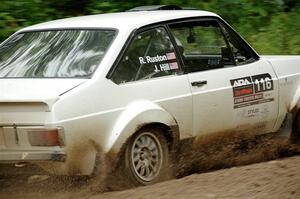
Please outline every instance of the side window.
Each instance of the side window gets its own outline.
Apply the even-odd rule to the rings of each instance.
[[[184,68],[185,72],[194,72],[212,69],[235,65],[223,34],[222,30],[217,21],[213,20],[209,20],[207,21],[196,21],[181,23],[172,24],[169,26],[174,37],[184,62]]]
[[[253,53],[253,50],[235,33],[231,30],[229,28],[225,28],[225,26],[222,26],[223,31],[229,44],[231,50],[236,64],[239,65],[240,65],[252,62],[256,60],[257,60],[258,57],[254,51]]]
[[[167,33],[165,29],[161,27],[157,27],[140,33],[135,36],[132,42],[122,58],[112,76],[112,80],[116,83],[123,83],[145,79],[153,78],[158,77],[169,75],[174,75],[178,74],[179,70],[179,63],[176,56],[174,48]]]

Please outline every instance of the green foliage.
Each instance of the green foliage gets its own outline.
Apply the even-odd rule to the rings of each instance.
[[[2,0],[0,8],[0,40],[4,40],[6,38],[11,34],[22,27],[26,27],[26,26],[42,22],[48,21],[57,17],[63,17],[56,14],[55,10],[49,7],[48,4],[41,0],[18,0],[14,1],[6,0]]]
[[[0,41],[2,41],[18,29],[34,24],[60,18],[75,16],[113,12],[124,11],[134,7],[145,5],[171,4],[186,7],[192,7],[217,13],[233,26],[237,31],[241,33],[252,46],[261,54],[300,54],[300,1],[296,0],[204,0],[200,1],[196,0],[142,0],[138,1],[112,0],[42,0],[2,0],[0,8]]]

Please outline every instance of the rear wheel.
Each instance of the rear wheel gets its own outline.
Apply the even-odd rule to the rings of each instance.
[[[137,185],[145,185],[150,184],[164,180],[169,177],[168,162],[169,157],[168,150],[168,145],[162,131],[158,129],[145,128],[141,130],[130,139],[128,144],[126,148],[125,161],[126,167],[132,181]]]

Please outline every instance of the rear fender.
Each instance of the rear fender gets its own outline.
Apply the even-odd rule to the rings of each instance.
[[[109,151],[113,153],[118,153],[121,149],[121,148],[126,142],[128,138],[136,132],[142,127],[148,124],[155,123],[160,123],[169,126],[177,126],[177,122],[168,112],[158,105],[152,102],[144,100],[139,100],[128,105],[124,111],[120,115],[115,124],[111,133],[108,141],[107,152]]]

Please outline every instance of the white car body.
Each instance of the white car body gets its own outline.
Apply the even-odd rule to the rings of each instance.
[[[116,157],[127,140],[144,125],[153,124],[161,124],[171,129],[174,140],[180,140],[208,134],[234,130],[243,133],[255,132],[259,134],[278,131],[287,113],[300,108],[300,56],[262,56],[254,62],[238,66],[192,73],[148,79],[121,84],[114,83],[107,75],[134,31],[149,25],[179,19],[197,17],[212,17],[221,20],[219,16],[213,13],[202,11],[184,10],[180,11],[147,11],[106,14],[73,18],[54,21],[32,26],[18,31],[15,35],[23,32],[34,31],[69,29],[103,29],[107,28],[117,30],[117,34],[103,59],[90,79],[28,79],[0,78],[0,163],[15,162],[36,162],[51,172],[58,174],[83,175],[91,174],[94,170],[97,153],[101,153]],[[243,80],[237,80],[244,77],[254,76],[260,74],[268,74],[272,77],[273,87],[271,91],[264,93],[262,97],[267,100],[243,107],[234,108],[233,86],[229,80],[236,80],[236,84],[248,84]],[[29,141],[27,129],[59,128],[63,146],[32,146]],[[208,84],[201,86],[190,86],[193,81],[205,80]]]

